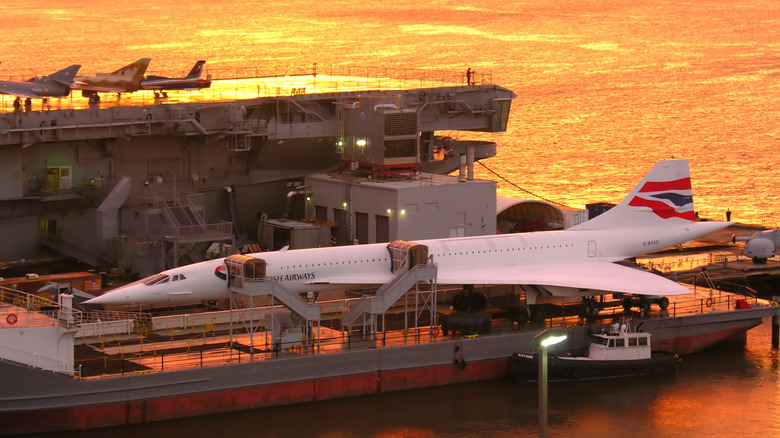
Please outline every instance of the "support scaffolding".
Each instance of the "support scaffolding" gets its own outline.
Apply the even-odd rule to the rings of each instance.
[[[395,275],[390,281],[378,289],[374,295],[363,296],[356,306],[342,315],[342,326],[350,329],[357,324],[358,319],[362,316],[363,336],[367,336],[367,328],[370,333],[377,334],[377,315],[382,315],[382,331],[385,332],[385,312],[403,296],[404,300],[404,313],[409,314],[409,291],[414,288],[414,302],[415,328],[418,328],[418,323],[422,314],[426,309],[430,311],[431,317],[431,326],[436,326],[437,278],[437,268],[432,257],[428,257],[428,247],[413,242],[399,241],[388,243],[388,248],[392,256],[392,271]],[[430,286],[430,291],[427,295],[419,289],[422,282],[427,282]],[[405,317],[404,328],[408,330],[408,321]]]
[[[281,346],[299,344],[304,341],[312,341],[319,347],[319,330],[313,329],[320,326],[321,312],[319,304],[315,303],[309,303],[296,293],[288,291],[277,282],[266,278],[266,264],[265,260],[243,255],[233,255],[226,258],[225,262],[228,273],[228,281],[231,292],[250,297],[250,309],[254,309],[254,298],[260,296],[270,297],[270,316],[271,320],[270,329],[272,334],[274,347]],[[283,305],[292,312],[301,316],[305,321],[306,330],[302,330],[298,327],[288,327],[287,332],[276,334],[279,330],[277,316],[274,311],[276,299]],[[254,312],[250,312],[250,353],[254,354],[254,334],[257,330],[253,318]],[[232,346],[233,321],[231,316],[231,335],[230,342]],[[230,305],[232,311],[235,296],[231,295]],[[290,337],[298,334],[298,342],[294,342]]]

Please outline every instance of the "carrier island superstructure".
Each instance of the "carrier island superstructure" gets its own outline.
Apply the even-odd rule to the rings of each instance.
[[[257,238],[254,224],[261,218],[287,217],[307,196],[302,178],[312,173],[346,169],[348,173],[378,180],[423,172],[446,173],[459,167],[459,156],[470,152],[476,160],[496,154],[494,142],[453,140],[453,131],[505,132],[514,93],[493,83],[484,75],[479,83],[464,83],[428,73],[428,79],[406,76],[402,79],[309,75],[217,81],[211,88],[182,98],[136,93],[98,104],[81,103],[75,95],[63,100],[52,99],[23,108],[11,108],[6,95],[0,115],[0,237],[5,243],[0,251],[0,260],[34,259],[44,247],[91,264],[146,274],[204,259],[209,247],[224,255]],[[347,209],[316,209],[315,219],[333,224],[333,243],[392,241],[397,238],[393,226],[367,236],[356,236],[353,213]]]

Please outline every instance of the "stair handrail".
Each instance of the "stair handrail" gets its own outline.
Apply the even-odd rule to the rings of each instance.
[[[400,285],[405,283],[411,277],[416,277],[420,268],[435,267],[436,265],[430,260],[425,263],[416,264],[411,268],[407,270],[399,269],[398,273],[388,282],[381,286],[373,296],[363,296],[356,306],[348,311],[342,314],[342,325],[351,327],[357,318],[364,313],[370,313],[367,308],[374,302],[379,302],[381,307],[386,310],[405,293],[410,289],[406,288],[399,288]],[[388,296],[388,292],[396,289],[400,289],[398,296],[392,295]],[[415,282],[421,281],[415,278]],[[392,302],[388,303],[388,297]],[[402,266],[406,266],[406,262]]]

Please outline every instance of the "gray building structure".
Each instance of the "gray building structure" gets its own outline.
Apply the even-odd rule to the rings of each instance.
[[[336,226],[336,238],[339,243],[374,243],[391,241],[487,235],[496,234],[496,183],[492,181],[473,180],[461,181],[459,177],[422,173],[413,177],[390,180],[377,180],[341,174],[319,174],[306,177],[306,182],[312,193],[308,213],[309,217],[322,221],[334,222]]]
[[[356,176],[384,179],[403,175],[413,177],[427,171],[444,174],[458,168],[459,155],[469,146],[475,147],[477,159],[495,155],[495,142],[456,141],[435,134],[439,131],[505,132],[514,92],[495,85],[468,86],[440,84],[423,88],[310,93],[307,88],[296,88],[291,92],[246,99],[169,101],[131,100],[83,105],[74,97],[67,105],[47,103],[29,109],[0,112],[0,241],[0,260],[12,262],[53,253],[69,256],[102,268],[116,267],[145,275],[175,266],[203,260],[210,247],[217,243],[225,255],[243,249],[246,243],[257,242],[257,219],[282,217],[288,207],[288,193],[309,175],[354,166]],[[363,139],[373,158],[353,152]],[[356,216],[354,226],[364,240],[362,216]],[[424,213],[435,201],[418,202],[418,214]],[[445,229],[462,227],[453,221]],[[326,79],[319,74],[317,84]]]

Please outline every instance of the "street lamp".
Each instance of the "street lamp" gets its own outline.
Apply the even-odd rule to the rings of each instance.
[[[539,438],[547,438],[547,419],[548,415],[547,411],[548,405],[548,380],[547,376],[548,370],[548,347],[559,343],[565,340],[567,336],[565,332],[561,335],[557,335],[548,328],[534,337],[539,347],[538,378],[539,385],[538,389],[539,429]]]

